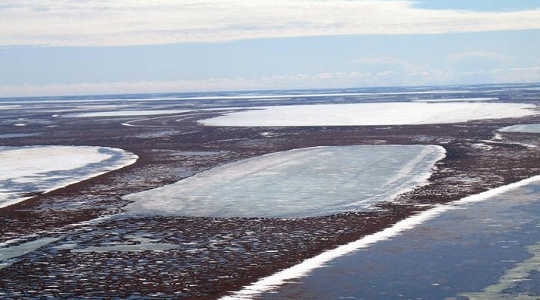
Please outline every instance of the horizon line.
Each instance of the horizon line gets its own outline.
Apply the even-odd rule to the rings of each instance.
[[[358,89],[356,90],[365,89],[380,89],[399,88],[403,89],[410,88],[432,88],[455,87],[476,87],[496,85],[510,86],[513,85],[517,86],[521,85],[525,86],[530,85],[540,85],[540,81],[535,82],[516,82],[494,83],[496,82],[489,83],[467,84],[445,84],[423,85],[387,85],[375,86],[355,87],[333,88],[305,88],[293,89],[295,88],[287,89],[256,89],[216,90],[207,90],[168,92],[119,93],[90,94],[70,95],[68,94],[64,95],[42,96],[16,96],[0,97],[0,101],[11,99],[18,99],[41,98],[41,99],[63,97],[61,98],[70,97],[76,98],[87,97],[133,95],[151,95],[156,94],[163,95],[186,94],[220,93],[225,93],[242,92],[246,93],[251,92],[266,92],[289,91],[316,91],[341,90]]]

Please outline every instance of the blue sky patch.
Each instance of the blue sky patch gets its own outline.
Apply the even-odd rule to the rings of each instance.
[[[420,0],[415,2],[414,7],[432,9],[452,9],[459,10],[482,11],[515,11],[535,9],[540,9],[540,0],[464,0]]]

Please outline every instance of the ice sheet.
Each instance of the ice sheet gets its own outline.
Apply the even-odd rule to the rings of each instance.
[[[363,125],[395,125],[418,124],[431,124],[465,122],[470,120],[519,117],[536,114],[535,105],[508,103],[421,103],[392,102],[386,103],[335,104],[315,105],[267,106],[257,110],[234,112],[221,116],[200,121],[203,125],[214,126],[340,126]]]
[[[504,132],[511,132],[530,133],[540,133],[540,124],[522,124],[518,125],[515,125],[506,127],[499,129],[499,131]]]
[[[28,193],[46,192],[126,166],[135,162],[138,156],[120,149],[103,147],[69,146],[32,146],[30,147],[0,147],[0,208],[22,201],[29,198]]]
[[[136,214],[169,214],[193,216],[236,217],[304,217],[326,215],[347,211],[372,209],[375,203],[392,199],[396,194],[426,182],[434,163],[443,157],[445,152],[442,147],[414,145],[399,146],[391,145],[362,145],[358,146],[320,147],[299,149],[269,154],[224,165],[164,187],[129,195],[123,198],[136,201],[127,207],[130,212]]]
[[[90,117],[106,117],[129,116],[142,116],[151,115],[172,114],[176,114],[188,112],[191,110],[133,110],[131,111],[112,111],[92,112],[84,113],[70,114],[65,117],[79,117],[83,118]]]

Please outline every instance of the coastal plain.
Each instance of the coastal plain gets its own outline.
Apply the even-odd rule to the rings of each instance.
[[[535,86],[474,86],[440,90],[435,88],[394,90],[290,91],[251,93],[132,95],[0,100],[0,146],[17,147],[53,145],[106,147],[122,149],[137,156],[136,162],[119,169],[51,191],[40,193],[29,199],[0,209],[0,296],[7,298],[48,296],[61,298],[100,297],[190,298],[215,299],[318,254],[385,229],[422,211],[540,174],[540,140],[537,133],[498,131],[503,127],[540,123],[540,93]],[[430,176],[424,182],[375,204],[368,210],[354,209],[306,216],[228,215],[182,215],[181,209],[174,214],[131,214],[129,208],[138,203],[133,195],[146,195],[145,201],[153,202],[151,191],[235,163],[281,152],[317,147],[354,146],[415,145],[444,148],[445,156],[434,161]],[[244,114],[262,113],[265,108],[293,112],[304,106],[374,105],[408,107],[394,103],[419,104],[428,111],[446,100],[464,105],[471,104],[481,113],[482,105],[511,106],[521,113],[470,118],[458,118],[445,122],[432,122],[363,124],[316,123],[317,119],[310,119],[308,124],[280,126],[274,115],[272,124],[211,124],[207,122]],[[397,113],[404,115],[409,112],[401,107]],[[13,248],[24,255],[12,255]],[[255,193],[249,201],[257,201]]]

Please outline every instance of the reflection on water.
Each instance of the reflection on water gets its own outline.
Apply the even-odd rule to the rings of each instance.
[[[482,202],[469,204],[460,209],[449,211],[393,239],[379,242],[370,247],[332,261],[326,267],[315,270],[305,278],[298,279],[284,285],[276,291],[261,295],[265,299],[446,299],[537,299],[540,294],[540,252],[540,184],[538,182]]]

